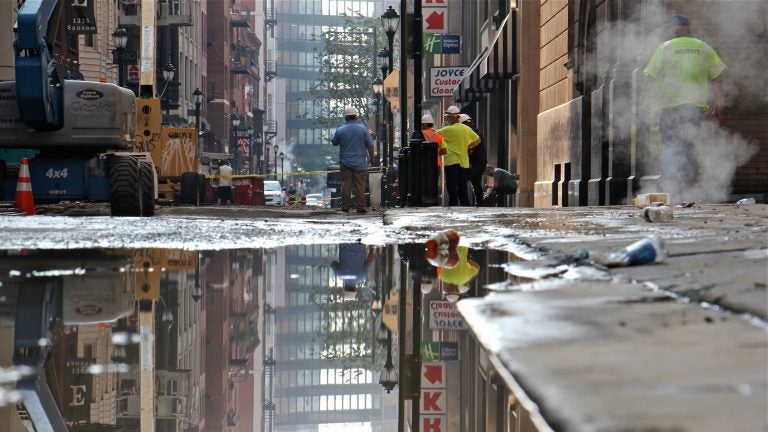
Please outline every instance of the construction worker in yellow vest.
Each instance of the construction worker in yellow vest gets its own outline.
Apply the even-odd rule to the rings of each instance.
[[[723,99],[721,77],[726,67],[714,49],[702,41],[691,36],[690,20],[684,15],[673,15],[670,21],[671,38],[658,47],[643,72],[645,76],[650,77],[654,83],[652,96],[654,107],[660,114],[659,128],[662,140],[662,159],[664,188],[674,196],[684,192],[695,180],[697,169],[694,147],[697,143],[701,121],[704,113],[710,110],[709,98],[711,85],[714,98],[711,108],[712,117],[717,123],[721,120]]]

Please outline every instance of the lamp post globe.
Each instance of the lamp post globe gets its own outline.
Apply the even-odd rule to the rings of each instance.
[[[377,98],[380,97],[383,92],[383,88],[384,88],[383,82],[380,78],[376,78],[372,83],[372,89]]]
[[[125,72],[124,68],[126,64],[126,51],[125,49],[127,45],[129,35],[126,29],[122,28],[118,28],[111,34],[115,48],[114,53],[114,59],[116,62],[118,70],[118,86],[125,87]]]
[[[379,382],[385,390],[389,393],[393,390],[398,383],[398,370],[394,367],[392,359],[392,334],[390,330],[387,330],[387,356],[384,368],[380,373]]]
[[[198,284],[196,283],[193,288],[191,292],[191,296],[195,303],[199,303],[202,298],[202,287]]]
[[[170,95],[168,91],[168,87],[173,79],[175,74],[176,69],[170,61],[166,63],[162,70],[163,78],[166,83],[166,86],[163,92],[165,94],[166,116],[166,122],[170,124]]]
[[[389,52],[386,47],[381,49],[377,55],[377,64],[382,72],[382,79],[386,79],[389,68]]]
[[[121,49],[125,49],[127,45],[128,37],[128,33],[126,29],[122,28],[117,28],[112,34],[113,42],[116,48]]]
[[[279,145],[278,144],[274,144],[273,146],[274,160],[274,167],[275,181],[277,178],[277,163],[278,157]]]
[[[388,36],[392,35],[393,37],[399,25],[399,14],[395,11],[391,5],[389,5],[386,11],[381,15],[381,19],[383,27]]]
[[[175,75],[176,70],[174,66],[171,62],[167,62],[164,67],[162,71],[164,80],[168,82],[172,81]]]

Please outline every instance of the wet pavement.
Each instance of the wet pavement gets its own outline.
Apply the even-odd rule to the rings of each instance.
[[[41,248],[54,255],[66,250],[176,248],[194,252],[198,266],[175,251],[175,266],[162,271],[165,292],[176,292],[171,308],[177,320],[182,304],[199,314],[199,306],[188,299],[196,279],[214,276],[208,283],[217,286],[227,280],[242,288],[233,292],[239,315],[249,316],[248,308],[258,304],[259,322],[273,310],[310,303],[355,320],[362,317],[356,331],[365,362],[343,361],[337,369],[372,376],[359,382],[372,395],[375,414],[363,409],[374,430],[396,430],[396,424],[386,422],[397,412],[399,385],[392,394],[383,393],[377,381],[384,364],[387,329],[393,333],[394,364],[399,365],[399,343],[413,352],[412,338],[383,323],[393,320],[393,294],[423,292],[423,341],[458,342],[462,356],[444,367],[448,382],[462,382],[450,391],[443,412],[433,417],[450,425],[446,430],[476,431],[479,419],[504,409],[495,405],[472,405],[473,415],[466,413],[467,373],[484,367],[466,348],[477,345],[496,374],[535,429],[519,430],[735,430],[767,430],[768,365],[768,207],[759,204],[745,206],[703,205],[677,210],[671,223],[648,223],[641,218],[639,208],[625,207],[550,209],[397,209],[360,215],[344,215],[332,210],[241,208],[161,208],[154,219],[101,217],[98,209],[79,209],[77,216],[0,217],[0,247],[10,251],[3,262],[29,262]],[[463,286],[439,278],[443,271],[426,264],[420,244],[437,230],[451,227],[460,233],[467,263],[478,262],[478,272]],[[372,246],[374,260],[353,303],[341,301],[344,283],[334,279],[333,261],[339,262],[339,244]],[[663,239],[668,255],[662,263],[613,269],[605,265],[607,255],[654,232]],[[462,323],[466,330],[428,328],[429,306],[455,304],[463,320],[448,320],[446,325]],[[328,341],[339,335],[330,328],[317,329],[308,324]],[[300,351],[332,352],[312,341]],[[399,276],[405,272],[421,275],[404,286]],[[264,360],[275,357],[265,354],[253,369],[265,371]],[[369,307],[377,301],[385,304],[376,316]],[[267,335],[258,337],[260,349],[269,345]],[[130,327],[130,315],[121,319]],[[89,268],[72,264],[68,269]]]

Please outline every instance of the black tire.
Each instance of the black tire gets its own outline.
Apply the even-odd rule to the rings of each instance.
[[[114,156],[111,161],[109,177],[110,181],[110,194],[111,216],[142,216],[142,209],[139,162],[135,157],[127,156]]]
[[[198,187],[198,174],[194,172],[183,172],[181,178],[181,189],[180,193],[181,197],[181,204],[188,205],[197,205]]]
[[[154,216],[155,212],[155,203],[154,174],[152,164],[148,161],[140,161],[141,189],[142,211],[142,216]]]

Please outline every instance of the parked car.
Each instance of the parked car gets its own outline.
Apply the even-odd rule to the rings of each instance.
[[[325,207],[325,203],[323,200],[323,195],[319,193],[311,193],[306,196],[306,205],[308,206]]]
[[[282,187],[279,181],[271,180],[264,180],[264,191],[265,205],[282,206],[283,204],[283,200]]]

